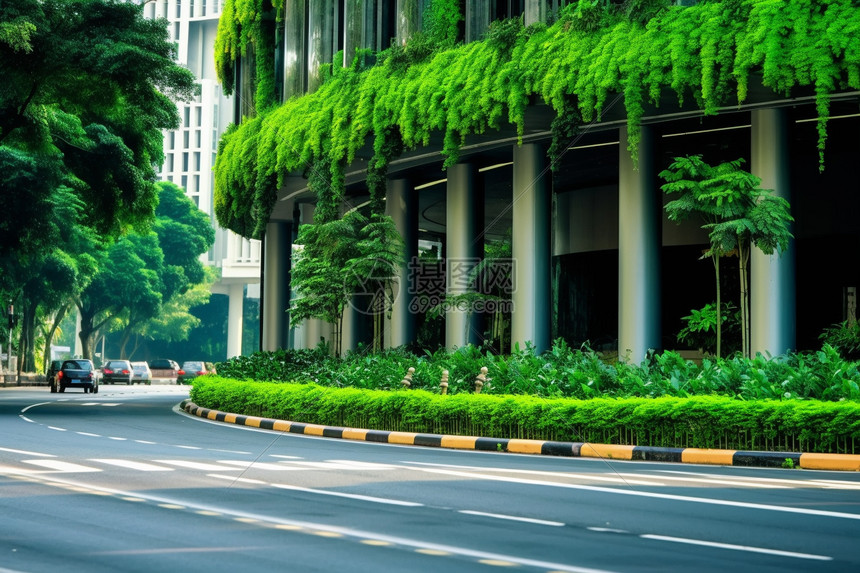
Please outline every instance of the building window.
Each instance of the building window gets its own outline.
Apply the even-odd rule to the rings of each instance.
[[[184,176],[181,176],[181,187],[184,189],[182,190],[187,190],[188,181],[188,177],[186,175],[182,175]]]
[[[183,133],[183,140],[184,148],[186,148],[190,147],[190,142],[189,137],[190,135],[188,130],[184,130]]]
[[[195,138],[196,148],[200,148],[201,146],[202,133],[201,130],[196,130],[195,133]]]
[[[195,152],[194,155],[194,170],[196,171],[200,171],[201,167],[201,153],[199,152]]]
[[[202,106],[198,106],[200,107],[195,107],[196,125],[198,127],[202,126]]]
[[[182,171],[186,172],[188,171],[189,163],[189,155],[186,151],[182,154],[183,156],[183,164]]]

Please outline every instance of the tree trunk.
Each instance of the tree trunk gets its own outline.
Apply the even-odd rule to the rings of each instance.
[[[52,359],[51,350],[52,342],[60,323],[61,323],[69,307],[64,304],[57,312],[54,317],[50,328],[45,335],[45,344],[43,356],[44,367],[46,372]]]
[[[721,348],[722,336],[721,329],[722,319],[721,296],[720,273],[720,258],[718,254],[713,254],[712,259],[714,264],[716,280],[716,357],[719,361],[721,357]]]
[[[749,253],[750,249],[744,244],[743,240],[738,240],[738,247],[741,310],[742,346],[743,357],[751,358],[750,333],[749,283],[748,268]]]

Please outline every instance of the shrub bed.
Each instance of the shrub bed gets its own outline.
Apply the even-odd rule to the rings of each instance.
[[[332,426],[426,433],[669,447],[719,448],[749,450],[856,453],[860,450],[860,404],[853,401],[830,402],[791,400],[745,401],[723,396],[595,398],[587,400],[530,396],[458,394],[444,396],[424,390],[402,390],[390,391],[324,387],[319,384],[243,381],[210,375],[195,379],[189,398],[200,406],[234,413]]]
[[[587,399],[605,396],[618,397],[645,397],[718,395],[745,400],[775,399],[780,400],[860,400],[860,374],[858,363],[844,360],[833,347],[826,345],[819,351],[768,357],[759,355],[751,359],[735,357],[720,360],[706,359],[699,365],[671,351],[653,355],[639,365],[618,361],[608,362],[588,348],[573,349],[559,339],[548,352],[537,354],[530,348],[516,350],[510,355],[500,356],[471,345],[452,352],[441,350],[434,353],[416,354],[401,348],[370,354],[356,350],[339,359],[329,356],[326,349],[261,352],[235,358],[218,365],[218,374],[235,379],[280,381],[309,381],[325,386],[383,390],[399,389],[409,367],[415,368],[411,388],[438,392],[442,371],[449,370],[449,394],[474,392],[474,381],[483,366],[488,368],[489,383],[483,387],[482,393],[501,395],[530,395]]]

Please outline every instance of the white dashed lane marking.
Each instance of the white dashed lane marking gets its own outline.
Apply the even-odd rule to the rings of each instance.
[[[174,471],[174,468],[129,460],[117,459],[90,459],[89,461],[145,472],[170,471]]]

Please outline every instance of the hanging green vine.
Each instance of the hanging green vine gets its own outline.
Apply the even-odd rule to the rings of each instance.
[[[640,2],[647,9],[627,15],[622,11],[605,9],[603,3],[582,0],[563,9],[552,26],[498,27],[485,40],[427,51],[423,48],[406,58],[383,51],[371,68],[334,66],[329,77],[315,92],[274,107],[225,134],[216,163],[216,213],[221,224],[247,236],[251,227],[256,237],[266,225],[271,194],[259,193],[258,184],[280,185],[285,176],[326,155],[334,163],[350,163],[369,138],[397,132],[406,150],[428,145],[432,134],[442,133],[447,166],[455,162],[465,137],[511,125],[523,134],[527,106],[542,100],[564,119],[576,110],[585,124],[598,120],[608,107],[624,104],[628,123],[628,148],[635,157],[641,119],[647,105],[657,105],[669,89],[681,103],[692,100],[706,114],[715,114],[720,107],[745,102],[751,85],[759,82],[781,96],[801,87],[814,88],[819,119],[819,149],[823,156],[831,94],[841,90],[860,89],[860,6],[853,0],[810,0],[803,2],[767,0],[728,0],[652,10],[656,3]],[[215,56],[225,89],[231,89],[228,72],[249,43],[266,46],[259,23],[264,0],[226,0],[220,23]]]

